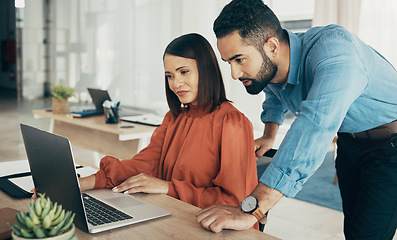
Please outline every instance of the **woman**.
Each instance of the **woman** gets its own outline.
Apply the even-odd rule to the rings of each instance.
[[[257,184],[256,162],[254,150],[253,131],[251,123],[242,113],[235,109],[226,97],[220,70],[213,50],[205,38],[197,34],[187,34],[173,40],[167,47],[163,57],[165,72],[165,83],[167,100],[170,110],[165,116],[163,122],[154,132],[151,138],[150,144],[131,159],[121,161],[111,156],[106,156],[101,160],[100,169],[96,174],[80,180],[82,190],[96,188],[113,188],[114,192],[134,193],[138,192],[151,193],[164,193],[201,208],[216,204],[239,205],[243,198],[251,193]]]

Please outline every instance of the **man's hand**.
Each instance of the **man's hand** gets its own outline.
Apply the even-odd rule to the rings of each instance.
[[[169,189],[169,182],[160,179],[146,174],[141,173],[135,176],[129,178],[122,183],[118,186],[114,187],[113,190],[114,192],[135,193],[139,192],[148,193],[162,193],[167,194]]]
[[[258,221],[253,215],[241,212],[240,207],[229,206],[225,205],[216,205],[200,210],[196,215],[196,221],[202,225],[205,228],[216,233],[220,232],[224,229],[244,230],[249,229]]]
[[[276,137],[279,126],[277,123],[273,122],[268,122],[266,123],[265,124],[265,128],[263,136],[255,140],[255,146],[256,156],[258,159],[262,157],[266,152],[272,148]]]
[[[263,157],[264,154],[271,149],[272,149],[273,143],[274,143],[274,139],[266,137],[267,136],[263,136],[255,140],[255,152],[256,156],[258,159],[262,157]]]

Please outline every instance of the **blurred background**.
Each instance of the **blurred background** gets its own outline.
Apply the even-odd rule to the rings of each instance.
[[[212,30],[212,23],[228,0],[69,0],[1,0],[0,5],[0,25],[1,59],[0,87],[12,91],[20,102],[46,98],[50,95],[50,88],[52,84],[62,83],[74,88],[78,94],[71,101],[80,102],[91,101],[86,88],[94,87],[108,90],[113,98],[121,101],[123,106],[141,109],[163,115],[168,109],[165,96],[162,57],[165,46],[174,38],[185,33],[194,32],[200,33],[208,39],[219,56],[216,47],[216,39]],[[393,43],[397,33],[391,29],[397,25],[397,2],[392,0],[371,1],[367,0],[299,0],[265,0],[279,18],[284,27],[296,32],[303,31],[313,26],[335,23],[344,26],[380,52],[393,63],[397,65],[397,47]],[[239,82],[231,80],[229,65],[220,61],[228,96],[242,112],[246,114],[259,134],[263,131],[263,125],[260,120],[261,104],[264,98],[263,93],[256,96],[247,95],[244,88]]]

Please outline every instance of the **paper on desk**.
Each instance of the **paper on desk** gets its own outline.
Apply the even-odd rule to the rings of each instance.
[[[4,162],[0,162],[0,177],[7,176],[12,174],[16,174],[21,173],[30,172],[30,169],[29,164],[27,159],[23,160],[21,160]]]
[[[9,181],[20,187],[22,189],[28,192],[32,192],[31,191],[34,187],[34,186],[31,174],[30,176],[26,176],[17,178],[10,178]]]
[[[9,181],[10,181],[24,190],[28,192],[30,192],[34,187],[32,176],[23,176],[25,177],[13,178],[9,179]],[[80,177],[85,177],[93,174],[97,172],[97,170],[91,167],[82,167],[84,168],[79,168],[77,169],[77,173],[80,174]]]

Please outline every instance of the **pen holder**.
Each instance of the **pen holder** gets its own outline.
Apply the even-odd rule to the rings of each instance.
[[[105,119],[107,124],[115,124],[119,122],[119,119],[118,108],[110,107],[111,108],[104,107],[104,111]]]

